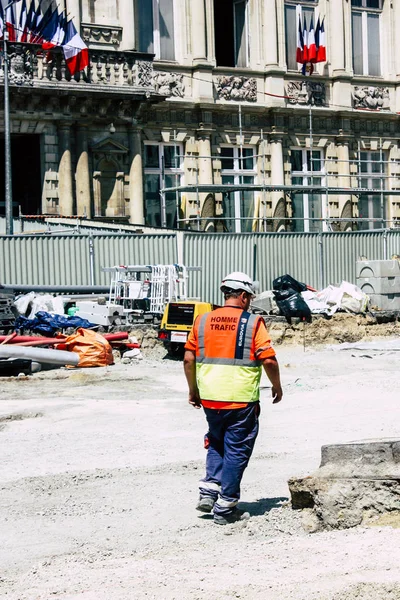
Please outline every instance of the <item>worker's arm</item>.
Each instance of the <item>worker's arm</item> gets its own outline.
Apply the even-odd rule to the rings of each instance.
[[[281,401],[283,394],[280,378],[279,366],[275,355],[264,359],[262,364],[265,371],[272,385],[272,391],[273,403],[277,403]]]
[[[196,357],[195,352],[189,350],[185,350],[184,359],[184,370],[188,385],[189,389],[189,403],[195,408],[200,408],[201,404],[197,385],[196,374]]]

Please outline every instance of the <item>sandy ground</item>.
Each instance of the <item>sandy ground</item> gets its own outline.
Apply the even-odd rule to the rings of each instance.
[[[272,406],[267,378],[263,379],[261,429],[252,460],[243,479],[241,506],[252,514],[249,521],[223,527],[214,525],[210,517],[195,511],[198,479],[202,476],[205,453],[201,442],[206,429],[204,415],[187,404],[182,364],[172,360],[146,360],[130,365],[120,364],[104,369],[51,371],[26,378],[0,380],[0,597],[21,600],[88,600],[175,599],[360,600],[400,600],[400,528],[382,526],[309,534],[302,528],[302,515],[288,506],[288,477],[312,473],[319,465],[321,445],[377,438],[399,438],[400,407],[399,352],[345,351],[278,347],[285,395],[281,404]]]

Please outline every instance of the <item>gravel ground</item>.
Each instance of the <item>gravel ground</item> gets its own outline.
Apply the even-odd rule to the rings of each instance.
[[[29,377],[0,379],[0,597],[16,600],[111,600],[237,598],[256,600],[400,600],[400,530],[394,526],[377,526],[309,534],[303,527],[304,513],[289,508],[287,478],[312,473],[319,465],[321,445],[380,438],[399,438],[399,351],[310,349],[279,347],[278,351],[285,395],[281,404],[272,406],[267,378],[263,379],[261,427],[254,454],[243,480],[241,507],[252,514],[248,521],[224,527],[215,526],[209,516],[195,512],[198,479],[202,476],[205,456],[201,441],[205,432],[204,414],[189,407],[181,362],[163,358],[164,352],[155,347],[139,362],[89,370],[53,370]]]

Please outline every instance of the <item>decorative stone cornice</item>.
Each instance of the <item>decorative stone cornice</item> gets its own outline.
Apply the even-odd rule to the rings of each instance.
[[[238,76],[222,76],[217,78],[216,83],[216,90],[218,99],[222,99],[230,101],[240,101],[257,102],[257,82],[255,78],[250,78]]]
[[[326,100],[326,91],[324,83],[316,81],[306,81],[288,81],[286,87],[286,94],[288,97],[288,103],[291,104],[304,105],[325,106]]]
[[[353,106],[354,108],[358,108],[374,110],[390,110],[390,97],[389,88],[385,87],[363,86],[353,86],[352,90]]]
[[[92,45],[118,48],[122,39],[122,27],[82,23],[82,38],[89,47]]]

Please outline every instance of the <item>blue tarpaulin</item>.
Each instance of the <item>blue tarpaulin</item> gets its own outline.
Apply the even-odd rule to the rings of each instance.
[[[39,311],[32,320],[21,316],[16,319],[14,329],[19,330],[24,329],[47,336],[52,336],[58,331],[68,328],[79,328],[79,327],[87,329],[97,327],[97,325],[91,323],[87,320],[76,316],[56,315],[41,311]]]

